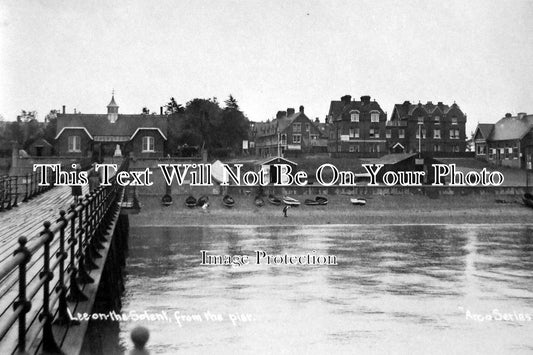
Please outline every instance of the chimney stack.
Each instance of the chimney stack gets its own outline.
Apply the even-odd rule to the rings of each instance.
[[[304,113],[304,107],[302,104],[299,108],[299,112],[301,113]]]
[[[163,107],[160,107],[160,115],[163,115]]]
[[[361,96],[360,99],[363,104],[368,104],[370,101],[371,97],[367,95],[363,96]]]
[[[528,113],[523,112],[519,112],[517,115],[519,119],[523,119],[527,114]]]
[[[344,95],[346,96],[342,96],[341,99],[341,100],[345,105],[350,103],[351,99],[351,95]]]
[[[507,113],[506,112],[505,117],[508,118],[512,117],[511,113]]]
[[[62,113],[65,114],[66,112],[66,107],[64,104],[62,107]]]
[[[292,116],[295,112],[295,109],[293,108],[287,108],[287,117],[288,117]]]

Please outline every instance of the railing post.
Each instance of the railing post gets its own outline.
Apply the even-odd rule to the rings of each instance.
[[[43,323],[43,338],[42,347],[44,352],[56,354],[63,354],[56,342],[53,335],[52,328],[53,316],[50,311],[50,282],[53,278],[53,273],[50,269],[50,245],[54,236],[50,228],[51,223],[48,221],[44,221],[44,230],[40,235],[44,237],[43,258],[43,270],[39,275],[41,279],[45,279],[43,286],[43,308],[42,312],[39,316],[39,320]]]
[[[30,174],[28,172],[25,177],[25,196],[23,200],[23,202],[25,202],[29,200],[29,178]]]
[[[17,347],[18,355],[27,355],[26,348],[26,315],[31,308],[31,302],[26,299],[26,267],[31,258],[31,254],[26,246],[27,238],[22,236],[18,239],[19,247],[15,250],[14,255],[20,253],[24,254],[24,258],[19,267],[19,293],[18,298],[13,305],[14,309],[22,307],[18,317],[18,338]]]
[[[89,299],[81,290],[78,284],[77,276],[78,274],[78,270],[76,267],[76,257],[75,248],[77,243],[76,234],[76,219],[77,213],[75,204],[71,204],[70,209],[73,213],[73,216],[70,223],[70,237],[68,241],[70,245],[70,261],[69,266],[71,270],[70,275],[70,291],[67,300],[75,302],[78,301],[85,301]],[[78,252],[81,254],[81,251]]]
[[[6,208],[7,210],[11,209],[12,205],[12,179],[13,178],[9,177],[7,179],[6,194],[7,198],[8,196],[8,204]]]
[[[64,210],[60,210],[60,218],[56,221],[61,224],[60,230],[59,249],[56,256],[59,258],[59,283],[57,286],[56,291],[59,295],[58,315],[56,319],[55,324],[63,325],[70,324],[79,324],[79,321],[71,319],[68,312],[67,297],[67,288],[65,285],[65,260],[69,254],[65,250],[65,230],[68,222],[65,217],[66,212]]]
[[[83,224],[83,214],[84,206],[82,202],[79,202],[82,208],[78,216],[78,229],[79,233],[78,238],[78,244],[79,260],[78,264],[79,272],[79,282],[85,284],[90,283],[94,283],[94,279],[87,274],[86,266],[86,262],[84,252],[84,238],[85,230]]]
[[[6,189],[5,183],[5,179],[6,178],[2,177],[0,179],[0,211],[3,211],[4,209],[4,202],[7,194]]]
[[[18,205],[18,183],[19,177],[17,176],[14,177],[15,181],[15,200],[13,206],[13,207],[17,207]]]

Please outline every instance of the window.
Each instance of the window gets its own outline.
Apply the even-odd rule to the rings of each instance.
[[[153,152],[155,151],[154,146],[154,137],[152,136],[144,136],[142,139],[142,152]]]
[[[457,125],[457,117],[452,117],[452,125]]]
[[[423,116],[419,116],[418,119],[418,123],[423,123],[424,121],[424,117]]]
[[[435,116],[434,119],[434,124],[436,125],[440,124],[440,118],[439,116]]]
[[[81,141],[80,136],[69,136],[68,139],[68,152],[81,152]]]
[[[355,130],[354,128],[350,128],[349,131],[349,136],[350,138],[354,138],[355,136]]]
[[[354,145],[350,145],[349,148],[349,152],[355,152],[355,148]]]
[[[420,131],[422,131],[422,139],[426,139],[426,129],[424,128]]]
[[[360,134],[359,133],[359,128],[355,128],[355,131],[354,138],[359,138]]]
[[[311,134],[310,136],[311,140],[315,140],[314,141],[318,140],[318,135],[314,134]]]
[[[441,149],[439,144],[435,144],[434,147],[434,152],[439,152]]]
[[[391,138],[391,131],[392,130],[388,129],[386,131],[386,138]]]
[[[434,139],[439,139],[441,138],[440,129],[435,129],[434,132]]]
[[[457,129],[454,129],[450,130],[450,139],[459,139],[459,130]]]
[[[305,126],[305,131],[308,132],[309,132],[310,128],[310,124],[308,123],[306,123]]]
[[[352,122],[359,122],[359,111],[353,111],[350,113],[351,121]]]
[[[371,122],[379,122],[379,112],[371,112]]]
[[[399,138],[405,138],[405,130],[403,129],[399,129]]]
[[[370,138],[374,138],[375,134],[374,131],[375,131],[374,129],[370,129],[369,132],[369,136]]]
[[[293,132],[301,132],[301,123],[293,123]]]
[[[458,145],[454,145],[453,147],[453,151],[455,152],[459,152],[460,150]]]
[[[375,138],[380,138],[380,133],[378,129],[375,130],[375,136],[374,134]]]
[[[282,134],[281,137],[281,144],[283,145],[287,144],[287,136],[286,134]]]
[[[299,134],[293,134],[293,143],[300,143],[301,141],[301,135]]]

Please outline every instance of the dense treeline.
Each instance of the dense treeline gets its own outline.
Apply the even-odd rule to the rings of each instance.
[[[169,138],[167,148],[171,154],[179,153],[186,155],[196,150],[206,149],[211,156],[223,157],[240,152],[242,146],[242,141],[248,139],[248,131],[249,123],[248,119],[240,109],[236,100],[231,94],[222,108],[216,98],[204,99],[196,98],[186,103],[184,107],[176,103],[173,97],[166,106],[166,112],[169,116]]]

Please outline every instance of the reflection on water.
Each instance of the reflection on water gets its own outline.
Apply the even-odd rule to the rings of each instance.
[[[171,320],[145,323],[151,330],[150,349],[153,354],[195,353],[325,353],[464,353],[533,353],[533,320],[522,319],[527,315],[533,317],[533,228],[528,226],[425,226],[256,227],[214,228],[204,227],[132,228],[123,312],[169,312]],[[238,267],[200,265],[200,249],[219,254],[251,254],[258,248],[273,254],[306,254],[316,249],[318,253],[338,256],[338,266],[282,266],[248,265]],[[120,343],[129,347],[129,332],[138,322],[121,323]],[[174,314],[181,316],[201,315],[201,321],[175,322]],[[502,313],[510,314],[511,320],[484,320],[487,315],[503,317]]]

